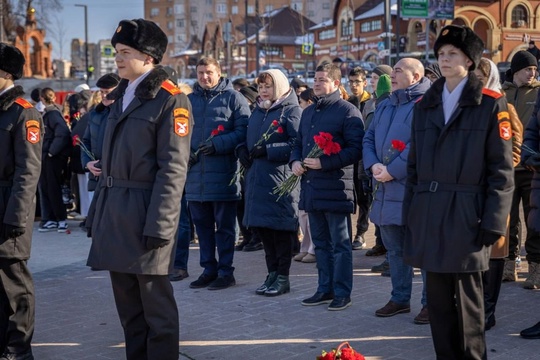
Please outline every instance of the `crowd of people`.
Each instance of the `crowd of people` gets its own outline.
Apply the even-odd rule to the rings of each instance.
[[[437,359],[487,359],[485,332],[496,325],[495,311],[502,281],[516,281],[521,245],[519,206],[523,202],[527,235],[524,243],[530,270],[523,288],[540,289],[540,228],[539,209],[540,135],[538,60],[530,51],[517,51],[502,86],[495,63],[482,57],[484,43],[470,28],[452,25],[443,28],[433,47],[438,63],[425,66],[414,58],[402,58],[394,66],[380,65],[371,74],[372,93],[368,91],[367,73],[357,66],[348,73],[349,94],[343,85],[340,67],[326,62],[316,68],[313,89],[298,78],[291,81],[279,70],[263,70],[253,82],[223,78],[218,60],[203,56],[196,64],[197,81],[192,88],[178,82],[174,70],[159,65],[167,46],[167,37],[155,22],[139,19],[121,21],[112,38],[119,74],[109,73],[97,80],[98,92],[80,88],[59,107],[54,90],[46,87],[32,93],[33,104],[23,99],[24,91],[12,82],[21,77],[24,56],[14,47],[0,42],[0,123],[3,155],[0,183],[4,217],[0,233],[0,334],[0,359],[31,360],[34,308],[32,279],[27,267],[35,208],[34,195],[38,194],[41,219],[39,231],[68,231],[65,187],[74,195],[76,209],[92,242],[87,264],[94,270],[109,270],[116,307],[125,334],[127,359],[178,359],[179,313],[171,282],[188,278],[189,243],[197,233],[201,274],[188,285],[193,289],[223,290],[235,285],[234,251],[265,251],[266,271],[252,288],[255,295],[277,297],[295,289],[288,276],[292,261],[317,264],[318,278],[313,295],[301,301],[302,306],[326,305],[329,311],[340,311],[352,306],[353,276],[353,250],[366,249],[365,235],[371,222],[375,226],[376,242],[366,256],[385,256],[385,261],[371,270],[391,278],[390,300],[374,314],[383,318],[411,312],[413,267],[421,269],[423,285],[420,313],[413,319],[416,324],[430,324]],[[540,323],[520,332],[524,338],[540,338]],[[355,225],[350,218],[353,213],[358,213]]]

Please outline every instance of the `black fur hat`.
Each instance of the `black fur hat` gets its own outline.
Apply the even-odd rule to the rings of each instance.
[[[156,64],[160,62],[166,50],[168,42],[166,34],[162,31],[158,25],[153,22],[142,19],[135,19],[131,20],[121,20],[111,40],[113,47],[118,43],[126,45],[142,52],[154,58]]]
[[[0,69],[12,75],[15,80],[21,78],[23,74],[23,68],[25,63],[25,59],[23,55],[19,49],[11,45],[4,43],[0,43]]]
[[[109,89],[114,88],[118,85],[120,81],[120,77],[117,74],[113,73],[107,73],[101,77],[97,80],[96,85],[98,88],[105,89]]]
[[[478,66],[484,50],[484,43],[480,37],[478,37],[471,28],[465,26],[449,25],[443,28],[439,36],[436,40],[434,46],[434,54],[438,60],[438,50],[444,45],[449,44],[461,50],[473,63],[468,70],[473,71]]]

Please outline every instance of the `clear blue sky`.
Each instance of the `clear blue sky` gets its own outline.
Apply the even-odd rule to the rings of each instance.
[[[102,39],[106,39],[111,38],[119,22],[124,19],[142,18],[144,15],[144,0],[62,0],[63,6],[63,11],[56,16],[49,19],[50,23],[49,26],[53,29],[57,29],[58,25],[55,24],[57,19],[61,22],[65,32],[63,44],[63,57],[69,60],[70,52],[70,43],[73,38],[79,38],[84,40],[84,7],[75,7],[75,4],[87,5],[88,27],[88,38],[90,43],[94,43]],[[47,35],[46,41],[51,42],[53,46],[53,59],[60,59],[59,45],[53,37]]]

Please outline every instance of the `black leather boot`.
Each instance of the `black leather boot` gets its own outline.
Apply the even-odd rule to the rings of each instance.
[[[270,272],[267,276],[265,281],[260,287],[256,289],[256,294],[259,295],[264,295],[265,293],[269,288],[276,280],[277,276],[277,272]]]
[[[489,264],[489,268],[483,275],[484,296],[485,318],[485,331],[489,330],[496,324],[495,311],[501,287],[505,264],[505,259],[490,259]]]
[[[266,296],[276,296],[284,294],[289,292],[290,290],[290,286],[289,277],[284,275],[278,275],[277,278],[273,284],[268,288],[264,294]]]

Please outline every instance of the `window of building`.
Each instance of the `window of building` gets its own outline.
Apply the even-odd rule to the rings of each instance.
[[[315,12],[313,11],[308,11],[307,16],[308,18],[312,18],[315,17]]]
[[[168,43],[173,43],[174,37],[172,35],[168,35],[167,37],[168,39]]]
[[[323,40],[335,38],[336,34],[336,30],[334,29],[330,29],[328,30],[324,30],[320,32],[319,33],[319,40]]]
[[[270,12],[274,9],[273,5],[266,5],[265,8],[265,12]]]
[[[367,21],[369,22],[365,22],[361,24],[361,32],[370,32],[371,30],[371,22]]]
[[[193,13],[197,13],[197,7],[195,6],[191,6],[190,8],[190,12]]]
[[[301,12],[303,8],[303,6],[302,2],[293,2],[291,5],[292,9],[293,9],[298,12]]]
[[[178,34],[177,36],[177,40],[180,42],[185,42],[186,40],[186,34]]]
[[[174,13],[177,14],[184,14],[184,6],[182,5],[178,5],[178,4],[174,6]]]
[[[283,53],[283,51],[282,47],[274,46],[262,46],[262,50],[265,53],[266,57],[281,57]]]
[[[231,7],[231,14],[235,15],[238,14],[238,7],[239,6],[235,5]]]
[[[219,14],[227,14],[227,4],[219,3],[221,4],[216,4],[216,13]]]
[[[326,2],[322,4],[322,9],[326,10],[330,9],[330,3]]]
[[[172,16],[173,14],[173,9],[172,7],[168,7],[167,10],[166,14],[168,15],[166,16]]]
[[[255,13],[255,9],[253,5],[248,5],[248,14],[253,15]]]
[[[516,28],[523,27],[527,25],[527,17],[528,19],[527,9],[522,5],[518,5],[513,8],[512,13],[512,27]]]
[[[206,19],[211,20],[213,19],[213,15],[210,11],[210,13],[208,13],[205,15]]]
[[[167,27],[170,31],[171,30],[174,28],[174,22],[172,21],[168,21],[167,23]]]
[[[177,19],[176,22],[176,26],[179,28],[184,28],[185,26],[185,19]]]
[[[382,21],[380,20],[375,20],[371,22],[371,25],[372,31],[379,30],[383,29],[382,28]]]
[[[192,20],[191,22],[191,26],[195,28],[199,27],[198,26],[198,21],[196,20]]]
[[[352,19],[347,19],[349,20],[343,19],[341,21],[341,29],[340,27],[342,37],[349,36],[353,34],[353,23]]]
[[[210,0],[206,0],[206,5],[212,5],[212,2],[214,1]]]
[[[159,16],[159,8],[151,8],[150,11],[150,16],[153,17]]]

